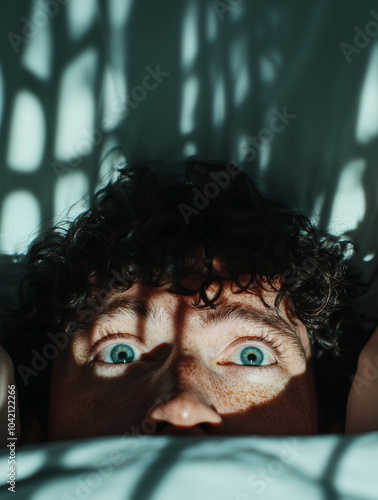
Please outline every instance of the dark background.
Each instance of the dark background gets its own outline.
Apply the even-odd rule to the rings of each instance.
[[[25,252],[33,237],[57,221],[73,203],[77,203],[67,216],[72,217],[86,206],[88,195],[110,178],[119,161],[118,152],[105,156],[114,147],[121,147],[129,164],[144,161],[177,162],[194,153],[212,159],[235,160],[242,163],[262,190],[286,199],[295,208],[304,212],[334,234],[344,234],[358,244],[358,251],[350,261],[369,278],[377,264],[378,231],[377,210],[378,180],[378,7],[375,1],[315,0],[263,0],[160,0],[79,0],[19,0],[0,4],[0,295],[3,308],[14,303],[22,267],[14,256]],[[378,286],[373,286],[357,305],[378,320]],[[278,132],[269,132],[271,118],[286,107],[288,113],[295,116]],[[146,75],[158,67],[166,74],[154,89],[143,87]],[[155,80],[148,79],[149,88]]]

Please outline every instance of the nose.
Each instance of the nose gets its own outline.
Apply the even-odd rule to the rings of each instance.
[[[222,418],[199,393],[193,390],[183,390],[166,399],[166,401],[154,407],[149,413],[148,417],[157,422],[157,433],[161,435],[192,435],[223,434],[223,422]]]

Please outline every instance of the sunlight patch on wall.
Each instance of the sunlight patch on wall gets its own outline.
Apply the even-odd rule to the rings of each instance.
[[[271,60],[266,57],[267,56],[262,56],[259,60],[259,66],[262,83],[263,82],[266,84],[272,83],[275,80],[276,74],[275,68]]]
[[[369,262],[373,260],[375,256],[375,252],[373,253],[366,254],[362,260],[365,262]]]
[[[199,87],[199,83],[198,78],[193,76],[186,80],[183,86],[183,96],[181,101],[182,105],[181,111],[180,126],[180,130],[182,134],[186,134],[191,133],[195,126],[194,120],[195,110],[198,95]]]
[[[211,4],[209,4],[207,9],[206,16],[206,35],[209,42],[213,42],[216,38],[217,34],[217,18],[215,10]]]
[[[219,127],[223,124],[225,116],[225,92],[223,76],[215,77],[214,95],[213,102],[213,123],[214,127]]]
[[[80,172],[75,172],[64,175],[57,181],[54,196],[54,203],[55,223],[59,221],[66,220],[71,221],[88,207],[88,181],[87,176]]]
[[[134,1],[135,0],[108,0],[107,4],[109,9],[109,22],[113,29],[124,28],[127,23]]]
[[[248,151],[248,139],[245,135],[241,135],[238,137],[237,144],[237,161],[241,163],[245,163]]]
[[[325,194],[324,192],[320,194],[316,198],[313,209],[313,213],[311,217],[311,222],[316,225],[319,223],[320,218],[323,206],[325,199]]]
[[[116,148],[117,144],[116,139],[108,136],[104,141],[102,149],[103,155],[103,159],[101,163],[98,175],[97,184],[95,188],[95,191],[99,190],[106,186],[110,182],[114,182],[119,175],[117,169],[123,167],[126,161],[124,153],[118,148]]]
[[[39,100],[30,91],[20,91],[15,100],[12,117],[10,131],[10,137],[7,162],[11,169],[18,172],[27,173],[33,172],[39,168],[41,164],[45,142],[45,120],[43,110]]]
[[[187,157],[197,154],[197,148],[195,143],[191,141],[185,144],[183,150],[183,154],[186,158]]]
[[[80,2],[76,2],[72,1],[68,3],[67,8],[69,29],[71,37],[75,40],[77,40],[82,37],[88,32],[91,27],[96,16],[97,10],[97,0],[80,0]]]
[[[262,143],[260,147],[260,150],[258,158],[259,158],[259,169],[260,173],[263,173],[267,168],[268,167],[271,156],[271,142],[266,142],[268,143]]]
[[[236,107],[240,106],[245,98],[247,97],[250,90],[249,86],[248,63],[245,56],[245,47],[241,40],[239,39],[233,43],[230,48],[230,68],[233,76],[234,86],[234,104]]]
[[[378,135],[378,51],[378,42],[375,42],[371,52],[369,66],[364,81],[360,99],[359,113],[356,128],[356,140],[363,144],[367,144]]]
[[[236,79],[234,90],[234,105],[237,107],[241,105],[244,100],[248,95],[250,86],[249,77],[247,68],[247,64],[241,68],[239,73]]]
[[[340,177],[336,194],[335,195],[328,229],[332,234],[339,235],[351,230],[355,229],[363,218],[366,211],[364,191],[362,185],[362,177],[365,171],[366,163],[365,159],[354,159],[345,166]]]
[[[52,62],[51,60],[53,43],[52,42],[52,37],[50,24],[51,20],[44,27],[39,29],[35,36],[31,38],[22,53],[22,63],[25,68],[40,79],[46,80],[51,76]]]
[[[102,85],[103,89],[102,93],[103,95],[103,115],[101,124],[103,131],[108,132],[117,127],[126,116],[127,112],[126,86],[125,75],[120,71],[111,71],[107,67],[104,72]]]
[[[198,8],[196,4],[192,2],[193,3],[189,3],[188,8],[186,12],[183,17],[182,42],[181,55],[181,63],[183,68],[188,71],[193,65],[196,56],[198,51]]]
[[[128,102],[129,98],[127,94],[128,88],[127,76],[128,52],[129,46],[126,42],[127,34],[126,26],[134,4],[132,0],[112,0],[107,3],[109,19],[110,29],[108,44],[107,64],[103,71],[102,88],[102,96],[103,101],[101,126],[104,131],[108,132],[115,129],[128,116],[130,109]],[[139,85],[140,81],[132,83]]]
[[[37,200],[35,196],[26,190],[18,190],[10,193],[5,197],[1,208],[0,231],[0,252],[7,254],[25,253],[31,241],[37,234],[36,230],[40,222],[40,208]]]
[[[226,4],[229,3],[231,8],[230,9],[230,16],[232,21],[234,22],[239,21],[243,17],[245,10],[245,0],[235,0],[232,2],[225,2]]]
[[[93,137],[95,129],[94,125],[95,109],[95,105],[93,89],[97,64],[97,52],[93,49],[88,49],[75,59],[65,70],[62,79],[60,90],[58,113],[58,122],[55,147],[55,155],[58,160],[68,161],[90,153],[94,144]]]

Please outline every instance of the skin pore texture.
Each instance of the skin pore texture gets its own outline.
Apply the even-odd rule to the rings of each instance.
[[[308,435],[317,433],[317,404],[309,341],[305,326],[293,316],[283,300],[280,307],[281,319],[264,305],[259,295],[235,293],[228,280],[215,309],[200,309],[192,306],[196,297],[179,295],[167,291],[166,287],[152,287],[137,283],[125,292],[110,292],[105,296],[104,305],[86,329],[80,330],[53,362],[50,385],[48,440],[52,441],[94,436],[137,433],[155,435],[174,434],[187,435]],[[273,305],[276,292],[259,291],[268,304]],[[217,291],[212,284],[209,295]]]

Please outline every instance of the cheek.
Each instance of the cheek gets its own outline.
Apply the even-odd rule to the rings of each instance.
[[[272,384],[252,384],[249,380],[249,382],[234,381],[233,383],[225,385],[221,391],[217,394],[218,404],[218,412],[224,415],[231,414],[237,415],[247,411],[253,408],[261,407],[269,404],[280,394],[280,388]]]
[[[90,367],[86,366],[79,366],[62,357],[53,368],[51,377],[48,440],[74,439],[84,437],[117,434],[122,434],[130,431],[131,426],[136,426],[142,421],[147,405],[148,397],[141,382],[131,384],[126,384],[124,379],[120,378],[112,379],[100,379],[94,376]]]
[[[292,435],[311,434],[316,433],[316,414],[312,400],[313,395],[307,379],[303,374],[285,381],[281,380],[277,383],[265,384],[242,383],[238,381],[224,390],[226,398],[218,399],[221,403],[218,412],[223,416],[225,427],[225,432],[231,434]]]

